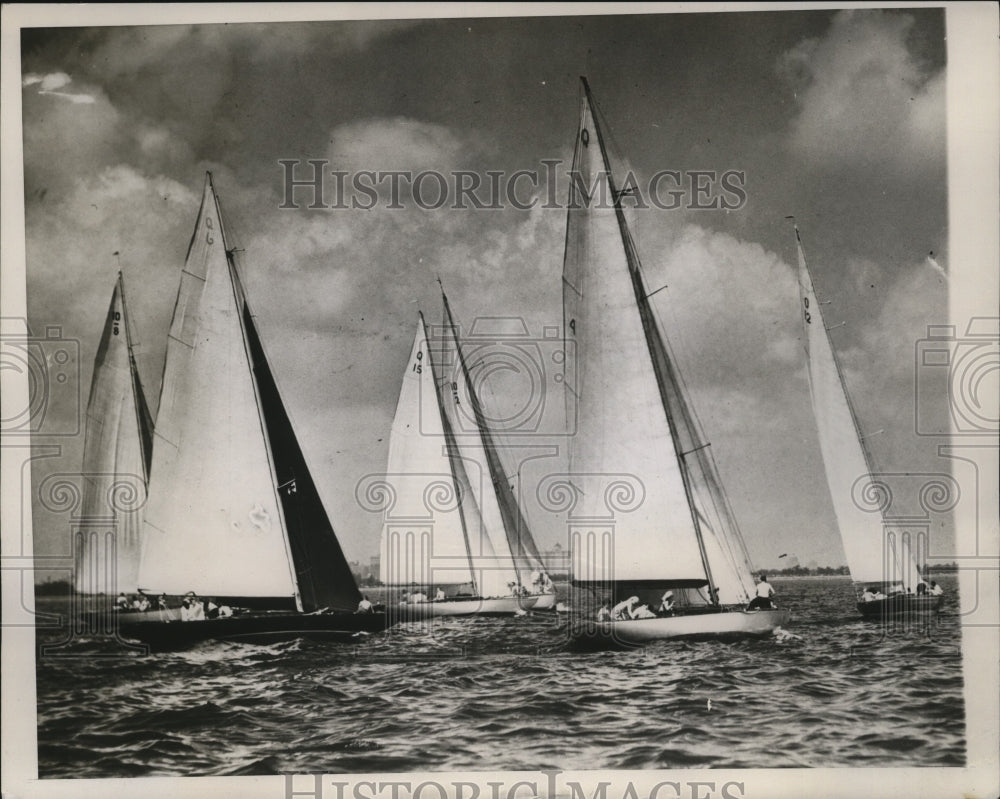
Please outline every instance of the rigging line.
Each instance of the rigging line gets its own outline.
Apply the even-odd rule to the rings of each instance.
[[[709,499],[723,527],[728,528],[740,550],[748,571],[753,569],[743,535],[713,459],[708,452],[697,459],[697,463],[708,488]],[[680,370],[673,369],[673,373],[678,386],[678,398],[682,419],[689,428],[688,432],[692,439],[697,441],[706,439],[704,430],[696,408],[683,397],[685,393],[691,392]],[[674,362],[679,362],[671,340],[662,332],[665,328],[659,311],[653,303],[648,303],[655,317],[655,321],[661,332],[660,338],[667,352],[667,356]],[[675,317],[674,329],[681,329]],[[703,445],[695,448],[692,452],[702,449]],[[673,316],[673,308],[669,305],[669,310]]]
[[[685,494],[705,575],[711,589],[715,589],[715,582],[696,512],[690,474],[684,467],[684,462],[678,454],[680,450],[678,434],[668,396],[668,384],[674,381],[674,367],[664,343],[662,331],[657,329],[655,316],[651,304],[643,297],[646,293],[641,263],[621,204],[616,201],[614,207],[630,280],[647,347],[647,352],[661,398],[661,404],[673,446],[673,453],[678,465]],[[609,186],[614,193],[615,182],[596,108],[587,81],[583,78],[583,84],[596,136],[602,165],[606,173]],[[662,350],[662,357],[657,357],[657,342]]]
[[[457,451],[457,443],[454,438],[454,433],[445,413],[443,399],[441,395],[441,386],[438,380],[434,380],[437,403],[439,413],[445,438],[444,444],[452,474],[452,480],[457,498],[462,496],[457,468],[465,469],[461,461],[461,454]],[[474,564],[469,536],[469,524],[463,502],[459,499],[457,503],[468,562],[470,579],[475,594],[481,594],[481,587],[476,579],[477,572]],[[426,322],[422,313],[418,311],[419,319],[425,342],[428,341]],[[427,353],[433,378],[435,375],[435,365],[431,347],[427,346]],[[468,498],[476,505],[474,495]]]
[[[506,470],[497,450],[493,434],[486,423],[486,419],[481,400],[472,384],[469,368],[465,360],[457,333],[458,327],[455,323],[447,297],[442,288],[442,297],[446,316],[451,325],[452,338],[461,370],[461,376],[467,395],[472,406],[479,434],[478,438],[483,449],[491,479],[495,486],[502,483],[506,488],[506,483],[497,479],[498,472],[502,474]],[[510,539],[512,532],[516,537],[521,530],[527,527],[515,498],[510,497],[515,507],[511,508],[506,496],[501,496],[502,492],[494,491],[494,497],[503,527],[503,534],[513,559],[513,550]],[[514,569],[517,582],[521,581],[520,571],[514,558]]]
[[[136,423],[139,434],[140,458],[143,471],[144,484],[148,485],[152,457],[151,434],[152,423],[133,349],[134,345],[127,306],[123,275],[119,269],[118,281],[121,294],[122,314],[125,331],[133,398],[132,404],[136,419]]]

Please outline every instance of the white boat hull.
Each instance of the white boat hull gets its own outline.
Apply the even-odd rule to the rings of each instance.
[[[788,610],[771,609],[750,611],[740,610],[701,613],[644,619],[599,622],[595,620],[582,621],[573,631],[572,636],[575,642],[593,644],[634,646],[667,639],[690,637],[737,637],[767,635],[788,622],[790,615]]]
[[[539,596],[535,595],[513,597],[430,600],[426,602],[401,604],[389,609],[390,614],[398,614],[400,621],[449,616],[464,616],[473,615],[500,616],[515,615],[535,608]]]
[[[551,610],[555,609],[557,602],[557,598],[555,593],[549,593],[545,594],[537,595],[537,601],[531,609],[534,610]]]

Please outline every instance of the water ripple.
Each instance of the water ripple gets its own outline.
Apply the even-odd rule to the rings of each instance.
[[[965,754],[959,618],[942,614],[931,629],[886,631],[853,616],[847,580],[774,580],[780,595],[795,614],[784,636],[733,642],[663,642],[625,652],[571,652],[565,617],[540,613],[514,619],[449,619],[403,624],[354,646],[301,640],[265,646],[209,642],[187,651],[146,657],[117,653],[100,641],[73,642],[57,657],[39,659],[37,672],[39,771],[43,777],[120,777],[162,775],[257,775],[291,771],[360,772],[555,768],[604,769],[964,765]],[[563,588],[563,600],[584,608],[593,604],[593,597]]]

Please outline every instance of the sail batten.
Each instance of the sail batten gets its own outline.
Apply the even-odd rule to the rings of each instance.
[[[920,575],[910,548],[896,548],[888,538],[881,509],[860,507],[856,498],[862,494],[857,487],[873,480],[872,456],[868,449],[844,380],[843,373],[825,323],[808,268],[800,235],[796,225],[797,260],[810,391],[828,486],[852,579],[858,583],[902,583],[905,588],[915,590]]]

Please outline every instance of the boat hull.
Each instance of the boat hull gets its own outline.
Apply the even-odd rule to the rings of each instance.
[[[140,641],[156,651],[188,648],[204,641],[213,640],[266,644],[299,638],[319,639],[344,642],[357,641],[361,635],[383,630],[391,623],[385,613],[362,613],[340,612],[309,614],[284,612],[243,614],[230,617],[189,621],[163,620],[157,611],[142,613],[121,614],[118,620],[121,636]]]
[[[602,647],[617,646],[638,646],[656,641],[680,638],[707,638],[759,636],[770,634],[789,620],[790,614],[788,610],[771,609],[750,611],[740,610],[716,612],[695,613],[655,618],[599,622],[595,620],[582,621],[572,632],[572,638],[576,643]]]
[[[536,603],[531,609],[536,611],[543,610],[554,610],[557,603],[557,598],[555,593],[544,594],[538,595]]]
[[[943,596],[902,594],[898,594],[879,599],[857,603],[857,609],[866,620],[880,621],[892,619],[903,619],[914,616],[923,616],[935,614],[939,611],[943,600]]]
[[[410,604],[401,604],[390,608],[388,612],[402,621],[451,616],[510,616],[535,608],[539,597],[534,595],[513,597],[483,598],[474,597],[457,599],[434,600]]]

